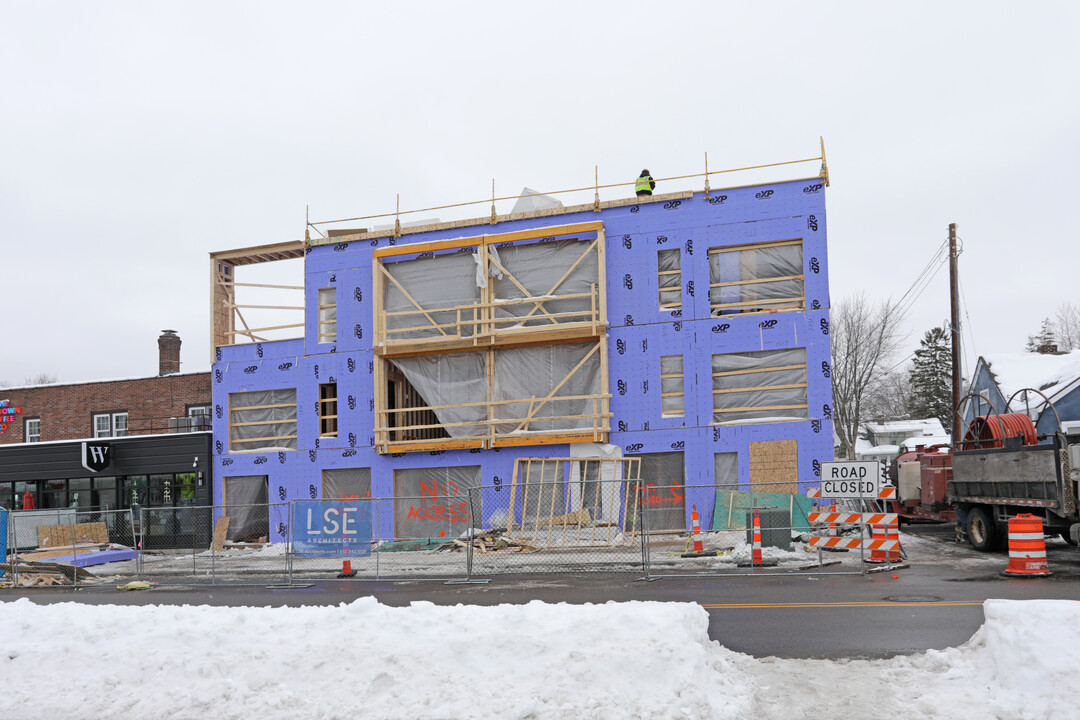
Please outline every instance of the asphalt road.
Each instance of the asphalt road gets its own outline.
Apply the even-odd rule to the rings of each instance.
[[[699,603],[710,614],[709,636],[730,649],[760,657],[839,658],[877,658],[960,645],[970,638],[983,622],[982,602],[989,598],[1020,599],[1080,599],[1080,551],[1062,544],[1047,548],[1053,575],[1048,578],[1005,578],[996,569],[995,558],[979,555],[965,564],[967,550],[951,543],[951,531],[933,527],[914,530],[960,560],[916,563],[905,569],[866,575],[745,576],[728,578],[683,577],[644,582],[639,574],[572,574],[533,576],[501,576],[481,584],[445,584],[440,581],[328,581],[285,589],[264,586],[158,587],[148,591],[118,592],[114,585],[73,588],[0,589],[0,602],[26,597],[38,603],[75,602],[90,604],[203,604],[225,606],[292,606],[337,604],[370,595],[393,607],[426,600],[440,605],[522,603],[532,601],[582,603],[641,600]],[[1002,570],[1007,558],[998,554]]]

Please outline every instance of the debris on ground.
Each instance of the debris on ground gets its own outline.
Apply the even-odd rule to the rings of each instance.
[[[84,569],[61,563],[33,561],[31,562],[16,562],[13,569],[12,563],[0,563],[0,569],[12,577],[14,585],[18,587],[69,585],[79,582],[97,581],[97,576]]]
[[[539,552],[540,548],[529,544],[523,540],[505,536],[506,528],[497,528],[473,534],[471,540],[474,551],[482,554],[499,552],[516,553],[528,553]],[[443,543],[428,552],[428,554],[440,551],[447,550],[454,552],[468,548],[467,539],[454,539]]]
[[[122,585],[118,585],[117,590],[127,591],[144,590],[152,588],[157,583],[153,583],[145,581],[132,581]]]

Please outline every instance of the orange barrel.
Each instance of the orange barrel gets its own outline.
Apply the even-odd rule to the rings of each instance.
[[[881,563],[896,562],[901,560],[901,556],[899,550],[872,549],[870,557],[864,560],[864,562],[871,563]],[[894,529],[891,534],[887,525],[871,525],[870,527],[872,540],[899,540],[899,536],[898,529]]]
[[[1030,514],[1021,514],[1009,519],[1008,530],[1009,562],[1003,573],[1008,576],[1031,577],[1050,576],[1050,572],[1047,564],[1042,520],[1038,517]]]

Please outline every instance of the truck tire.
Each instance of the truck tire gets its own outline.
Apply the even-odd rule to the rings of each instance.
[[[981,552],[989,552],[999,549],[999,531],[990,514],[983,507],[974,507],[967,512],[967,533],[969,541],[973,548]]]

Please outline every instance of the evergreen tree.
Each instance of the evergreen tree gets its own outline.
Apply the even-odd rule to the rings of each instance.
[[[1035,335],[1029,336],[1025,351],[1034,353],[1037,352],[1039,347],[1047,345],[1056,345],[1057,342],[1054,324],[1049,318],[1044,318],[1039,332]]]
[[[915,351],[913,365],[910,371],[911,393],[908,408],[912,418],[938,418],[947,432],[951,429],[953,411],[951,397],[952,369],[951,349],[947,331],[942,327],[936,327],[926,332],[920,344],[920,348]]]

